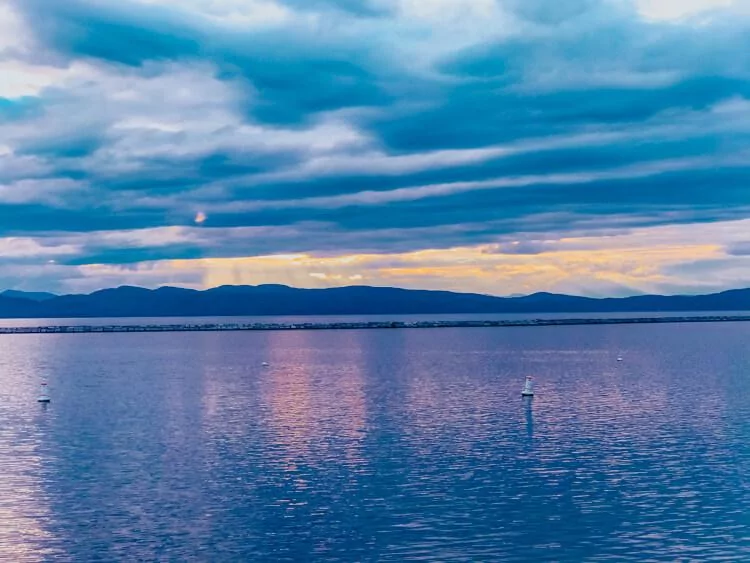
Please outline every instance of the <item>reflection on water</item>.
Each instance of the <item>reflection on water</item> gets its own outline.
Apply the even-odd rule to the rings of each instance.
[[[50,535],[43,527],[43,522],[49,518],[48,504],[40,484],[40,475],[42,471],[41,461],[36,451],[36,445],[40,437],[33,429],[27,427],[23,429],[3,429],[0,433],[0,491],[0,561],[41,561],[52,553],[43,547]]]
[[[524,409],[526,426],[526,430],[529,438],[533,438],[533,397],[527,397],[521,397],[524,404]]]
[[[0,337],[0,561],[92,560],[329,561],[601,561],[750,560],[750,528],[747,517],[750,421],[750,361],[746,353],[750,324],[568,327],[513,330],[370,331],[202,334],[29,335]],[[53,400],[46,411],[35,401],[39,380],[48,379]],[[536,397],[518,400],[525,375],[535,375]]]
[[[34,359],[17,354],[10,341],[0,339],[0,561],[42,561],[53,555],[51,535],[43,524],[50,519],[49,501],[42,485],[46,469],[43,460],[43,448],[50,422],[49,415],[36,400],[39,383],[47,375],[43,351],[33,340],[28,343],[27,352],[36,355]]]

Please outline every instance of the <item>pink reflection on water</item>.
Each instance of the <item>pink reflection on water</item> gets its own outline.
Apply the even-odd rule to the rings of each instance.
[[[36,335],[25,339],[21,336],[8,336],[0,341],[0,420],[0,561],[17,562],[32,562],[49,560],[53,552],[42,547],[52,541],[53,535],[45,528],[51,517],[49,502],[44,487],[44,475],[47,462],[40,452],[52,412],[47,411],[47,405],[37,403],[37,397],[40,381],[46,374],[45,362],[50,348],[55,345],[55,340]]]
[[[311,331],[310,332],[276,333],[269,335],[269,367],[262,375],[262,402],[269,408],[265,422],[282,461],[288,470],[295,471],[300,464],[319,464],[334,460],[352,466],[362,465],[361,441],[364,436],[366,415],[362,367],[362,350],[355,333],[342,334],[335,349],[329,348],[331,340]]]

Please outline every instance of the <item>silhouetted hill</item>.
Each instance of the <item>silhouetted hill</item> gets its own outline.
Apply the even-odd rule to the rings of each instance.
[[[544,313],[588,313],[714,311],[750,310],[750,289],[732,290],[714,294],[691,296],[664,296],[650,295],[622,298],[599,299],[544,293],[507,298],[442,291],[410,290],[392,288],[359,286],[325,289],[300,289],[279,285],[224,286],[202,291],[170,287],[163,287],[155,290],[126,286],[98,291],[87,295],[42,296],[20,292],[0,292],[0,317],[9,318],[120,317],[215,316],[358,315]]]
[[[42,292],[28,292],[16,290],[9,290],[11,289],[1,292],[0,295],[7,297],[15,298],[26,299],[39,302],[48,300],[57,297],[57,295],[52,293]]]

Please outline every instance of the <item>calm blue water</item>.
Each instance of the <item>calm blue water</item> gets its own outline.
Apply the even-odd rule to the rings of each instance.
[[[561,561],[749,561],[750,553],[750,324],[727,324],[265,333],[22,335],[0,337],[0,561]],[[531,406],[518,397],[526,374],[536,376],[538,395]],[[46,409],[34,402],[40,379],[48,378],[54,402]]]

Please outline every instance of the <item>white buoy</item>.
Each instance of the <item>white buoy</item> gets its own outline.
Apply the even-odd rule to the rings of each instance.
[[[43,381],[41,385],[40,393],[37,400],[40,403],[49,403],[51,399],[48,393],[47,387],[47,383]]]
[[[623,357],[622,356],[618,356],[617,359],[618,363],[619,362],[623,361]]]
[[[264,367],[268,367],[270,364],[267,362],[262,362],[261,366],[262,365]]]
[[[527,376],[526,378],[524,387],[521,394],[524,397],[533,397],[534,395],[532,376]]]

